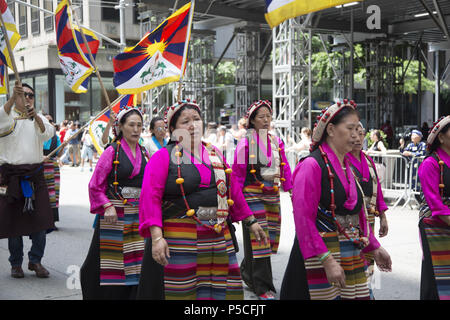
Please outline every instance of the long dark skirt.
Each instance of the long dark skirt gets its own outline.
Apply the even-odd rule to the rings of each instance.
[[[80,277],[83,299],[86,300],[132,300],[136,299],[137,289],[137,285],[124,286],[126,285],[114,286],[108,285],[100,286],[100,223],[97,223],[95,229],[88,254],[80,270]]]
[[[271,259],[270,256],[262,258],[253,258],[253,252],[251,242],[249,229],[245,226],[242,228],[243,232],[244,254],[244,258],[240,265],[241,275],[243,280],[250,289],[257,295],[261,295],[271,290],[271,291],[276,292],[273,282],[271,263]]]
[[[291,252],[287,266],[284,275],[280,292],[280,300],[310,300],[310,296],[304,260],[298,244],[297,238],[295,237]]]
[[[142,263],[141,275],[139,284],[137,292],[137,300],[164,300],[165,296],[164,285],[164,267],[157,263],[152,257],[152,243],[150,238],[146,240],[144,255]]]

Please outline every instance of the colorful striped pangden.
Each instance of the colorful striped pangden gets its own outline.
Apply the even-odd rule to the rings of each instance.
[[[169,264],[164,269],[165,300],[239,300],[243,298],[242,281],[231,236],[227,227],[219,234],[204,226],[197,224],[193,219],[166,219],[164,223],[164,236],[169,246],[170,254]]]
[[[425,218],[424,221],[426,237],[429,245],[437,288],[440,300],[450,300],[450,227],[439,226],[431,219]]]
[[[244,188],[243,193],[246,201],[258,222],[270,239],[270,243],[266,244],[257,242],[253,233],[250,233],[250,237],[252,245],[253,259],[269,257],[273,254],[277,254],[280,238],[281,223],[280,206],[280,200],[279,191],[267,192],[267,189],[264,194],[259,185],[249,185]],[[264,181],[263,184],[271,185],[269,182]]]
[[[57,161],[49,160],[44,162],[44,174],[49,194],[50,204],[52,208],[58,208],[59,206],[60,179],[60,171],[59,166]]]
[[[345,236],[341,235],[338,236],[336,232],[329,232],[325,233],[321,233],[323,239],[328,249],[332,254],[334,258],[341,266],[344,269],[346,281],[346,287],[343,289],[331,285],[328,281],[326,275],[325,270],[316,256],[305,261],[305,266],[307,274],[307,279],[309,287],[310,296],[312,300],[354,299],[370,299],[370,292],[368,286],[368,280],[365,271],[364,261],[360,254],[360,250],[355,247],[352,241],[348,240]]]
[[[105,221],[103,215],[100,219],[100,285],[138,285],[139,281],[144,250],[144,240],[139,234],[139,222],[138,207],[124,206],[121,201],[111,200],[118,214],[118,222],[115,224],[110,224]],[[128,199],[131,203],[134,199]]]

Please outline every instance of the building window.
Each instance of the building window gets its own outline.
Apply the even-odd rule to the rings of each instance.
[[[81,24],[83,21],[83,0],[73,0],[72,3],[73,10],[75,11],[78,18]]]
[[[40,10],[35,8],[31,8],[31,31],[33,35],[36,35],[40,33]],[[40,6],[39,2],[41,2],[38,0],[31,0],[31,4],[38,7]]]
[[[18,9],[19,13],[19,33],[21,37],[22,38],[26,38],[28,34],[27,25],[27,7],[23,5],[19,5]]]
[[[15,5],[14,0],[8,0],[7,3],[8,3],[8,7],[14,19],[14,21],[16,21],[15,14]]]
[[[110,21],[114,22],[118,22],[120,21],[119,10],[117,10],[115,9],[113,4],[111,4],[111,1],[106,1],[102,0],[102,20]]]
[[[47,31],[53,31],[53,21],[54,17],[53,14],[48,13],[44,12],[44,30]],[[53,0],[44,0],[44,9],[53,12]]]

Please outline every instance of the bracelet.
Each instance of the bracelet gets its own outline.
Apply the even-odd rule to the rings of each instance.
[[[163,238],[163,236],[161,236],[159,237],[154,240],[152,240],[152,244],[156,243],[157,242]]]
[[[319,259],[319,262],[321,263],[325,262],[323,261],[328,258],[331,254],[331,253],[332,252],[328,251],[322,255]]]
[[[248,222],[245,223],[246,227],[248,227],[248,228],[252,225],[258,222],[259,221],[255,218],[254,218]]]

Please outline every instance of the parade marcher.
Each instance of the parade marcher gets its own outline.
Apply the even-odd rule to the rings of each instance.
[[[389,255],[378,243],[368,222],[367,212],[364,206],[363,192],[353,174],[346,154],[351,151],[356,140],[359,121],[359,116],[352,100],[349,104],[345,99],[343,104],[337,103],[322,112],[314,128],[311,155],[299,163],[293,173],[293,188],[292,197],[296,235],[284,277],[281,290],[281,299],[370,299],[371,295],[368,285],[368,281],[361,252],[372,252],[379,269],[383,271],[391,271],[391,260]]]
[[[167,142],[166,135],[166,131],[164,120],[162,117],[155,117],[151,119],[150,125],[151,137],[145,145],[145,147],[150,156],[150,157],[157,151],[166,146]]]
[[[421,275],[420,300],[450,300],[450,290],[448,284],[448,275],[450,270],[450,193],[450,115],[438,120],[431,129],[427,141],[428,155],[419,168],[418,174],[421,183],[424,200],[420,210],[420,215],[419,226],[423,255]]]
[[[16,82],[13,95],[4,106],[0,107],[0,187],[0,238],[8,238],[8,247],[10,252],[11,276],[15,278],[24,278],[24,273],[22,268],[23,256],[23,241],[22,236],[30,236],[32,245],[28,254],[29,260],[28,269],[36,272],[36,277],[47,278],[49,273],[41,264],[45,249],[46,241],[46,231],[54,227],[53,216],[50,204],[48,191],[44,176],[43,155],[43,143],[55,135],[55,130],[45,117],[35,112],[34,105],[34,89],[28,85],[21,86]],[[22,94],[26,97],[24,102]]]
[[[235,251],[233,231],[231,222],[242,221],[254,232],[256,241],[266,242],[267,238],[243,198],[242,191],[233,179],[230,168],[219,151],[210,144],[202,142],[203,123],[200,108],[194,101],[182,101],[168,108],[164,119],[171,135],[171,140],[166,147],[161,149],[152,156],[146,168],[142,187],[140,213],[140,234],[147,238],[143,269],[144,276],[147,275],[146,257],[151,254],[154,260],[164,267],[163,275],[157,273],[146,282],[152,284],[160,282],[159,292],[152,292],[153,296],[160,299],[201,299],[243,299],[243,288]]]
[[[90,212],[96,214],[95,229],[90,248],[80,272],[83,299],[117,299],[132,300],[136,298],[137,288],[139,283],[144,246],[144,239],[139,236],[139,204],[140,190],[148,155],[143,147],[138,144],[142,130],[143,116],[137,108],[129,108],[121,111],[117,116],[116,123],[113,127],[115,138],[114,142],[103,152],[99,159],[89,184]]]
[[[266,245],[260,246],[249,232],[248,228],[243,227],[244,257],[240,267],[243,280],[252,291],[262,300],[274,300],[276,291],[273,282],[271,260],[271,255],[277,253],[280,237],[281,223],[280,200],[280,186],[285,191],[291,190],[291,171],[285,155],[283,141],[279,138],[268,133],[272,119],[272,110],[270,102],[260,100],[250,106],[247,113],[247,135],[238,143],[235,153],[233,168],[233,174],[238,182],[240,187],[249,206],[256,218],[270,238],[270,242]]]
[[[365,135],[365,131],[360,121],[358,128],[358,135],[353,146],[353,150],[347,154],[352,169],[361,187],[364,194],[365,203],[369,220],[369,223],[373,231],[375,230],[375,219],[377,216],[380,220],[380,225],[379,236],[382,237],[386,236],[388,232],[388,225],[385,213],[388,209],[383,197],[381,185],[378,178],[374,161],[362,151],[363,143]],[[368,253],[364,254],[369,270],[369,274],[372,275],[374,262],[373,257]]]
[[[55,132],[55,135],[43,144],[44,164],[44,174],[46,182],[48,189],[50,204],[53,212],[54,222],[59,222],[59,205],[60,183],[60,170],[58,157],[62,155],[64,151],[64,145],[57,154],[55,154],[50,158],[47,156],[61,145],[60,139]],[[45,115],[50,124],[54,125],[53,118],[49,115]],[[54,230],[58,230],[55,224]]]

